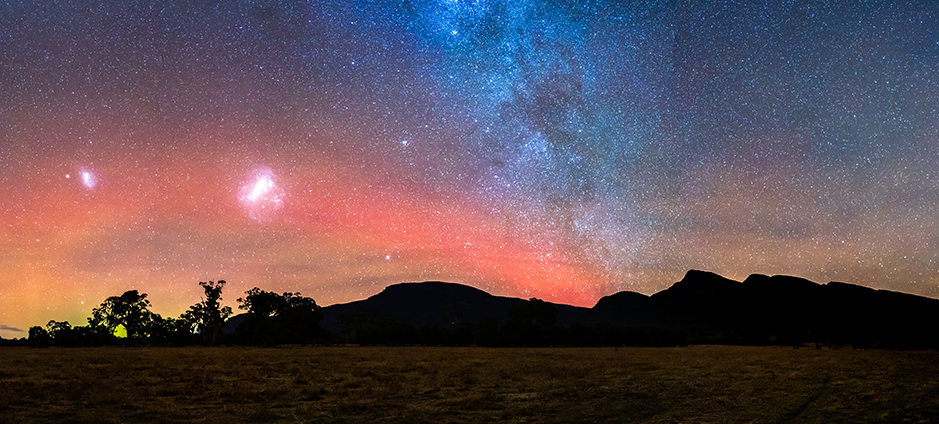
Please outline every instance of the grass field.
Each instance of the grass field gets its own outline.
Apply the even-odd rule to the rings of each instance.
[[[177,422],[210,423],[249,422],[649,422],[660,423],[683,422],[939,422],[939,353],[800,349],[776,347],[695,346],[680,348],[531,348],[517,349],[398,347],[167,348],[0,348],[0,423],[65,422],[80,423]]]

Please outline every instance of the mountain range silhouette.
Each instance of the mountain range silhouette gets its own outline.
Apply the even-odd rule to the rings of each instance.
[[[624,345],[723,344],[764,344],[834,346],[875,347],[910,349],[939,348],[939,336],[932,326],[939,311],[939,300],[897,292],[837,282],[820,284],[801,278],[781,275],[771,276],[753,274],[740,283],[711,272],[691,270],[681,280],[665,290],[649,296],[625,290],[602,298],[591,308],[542,302],[555,310],[554,322],[543,330],[554,329],[542,340],[550,344]],[[354,339],[363,337],[367,328],[375,343],[399,344],[403,340],[423,340],[413,334],[462,333],[478,335],[486,329],[508,328],[513,309],[517,311],[532,300],[498,296],[465,285],[435,281],[392,285],[367,299],[324,307],[321,325],[326,331]],[[516,327],[526,331],[534,331],[532,327]],[[502,344],[512,344],[512,340],[503,339]],[[567,331],[562,338],[561,328]]]

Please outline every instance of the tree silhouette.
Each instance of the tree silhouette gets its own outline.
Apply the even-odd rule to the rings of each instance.
[[[95,327],[89,325],[87,326],[80,326],[72,327],[72,331],[78,345],[87,346],[99,346],[113,344],[119,340],[103,326]]]
[[[188,345],[192,343],[193,336],[192,332],[193,324],[186,319],[164,318],[157,314],[152,314],[152,319],[148,321],[145,331],[148,335],[151,344],[172,345]]]
[[[245,292],[246,296],[238,299],[240,309],[248,311],[248,315],[238,329],[239,336],[245,343],[266,345],[288,343],[311,343],[322,335],[322,330],[319,326],[322,316],[322,311],[312,298],[302,296],[298,293],[287,292],[282,295],[265,291],[256,287]]]
[[[373,312],[351,311],[343,314],[339,317],[340,329],[339,335],[344,338],[347,344],[353,341],[358,341],[360,334],[368,332],[373,323],[377,321],[377,315]]]
[[[557,311],[553,305],[536,298],[532,298],[528,301],[512,305],[508,310],[508,315],[506,323],[503,329],[506,337],[510,344],[531,345],[543,345],[550,344],[556,339],[557,333],[556,321]]]
[[[28,330],[29,343],[30,347],[49,347],[51,343],[51,339],[47,331],[43,328],[39,326],[33,326]]]
[[[222,289],[226,283],[224,280],[220,280],[216,283],[212,281],[199,283],[203,288],[205,293],[205,297],[201,302],[191,306],[189,310],[182,315],[181,319],[192,323],[195,327],[201,338],[203,343],[207,343],[213,345],[217,344],[218,337],[227,318],[232,315],[232,309],[228,306],[222,307],[220,304]]]
[[[393,320],[382,317],[372,311],[351,311],[344,314],[338,318],[342,329],[340,335],[344,337],[347,343],[351,341],[364,345],[395,345],[410,344],[415,342],[415,329],[411,326],[399,323]]]
[[[76,332],[68,321],[58,322],[54,320],[50,320],[46,326],[46,330],[54,345],[65,347],[72,347],[81,343],[76,336]]]
[[[286,309],[287,306],[285,297],[272,292],[267,292],[256,287],[246,291],[245,297],[236,299],[239,303],[239,309],[243,309],[254,316],[260,318],[267,318],[272,317],[279,311]]]
[[[112,335],[119,326],[123,326],[127,333],[128,342],[133,343],[147,337],[147,328],[153,317],[153,313],[149,311],[150,303],[146,298],[148,294],[139,294],[137,290],[130,290],[119,296],[108,297],[99,307],[93,309],[92,316],[88,319],[89,325],[93,328],[105,327]]]
[[[557,313],[556,308],[551,304],[536,298],[531,298],[526,302],[513,305],[508,309],[508,322],[525,326],[548,327],[555,325]]]

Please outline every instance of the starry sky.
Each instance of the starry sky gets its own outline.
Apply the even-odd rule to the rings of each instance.
[[[429,280],[461,282],[498,294],[591,306],[602,296],[625,290],[651,294],[679,280],[688,269],[710,270],[738,280],[752,273],[799,275],[817,282],[841,281],[935,297],[939,290],[939,6],[927,2],[835,1],[723,1],[387,0],[361,1],[169,0],[164,2],[23,0],[0,2],[0,337],[24,337],[20,330],[55,319],[80,325],[105,298],[135,289],[148,294],[155,311],[174,318],[200,299],[199,281],[228,280],[223,303],[231,305],[248,288],[300,292],[325,305],[365,298],[394,283]]]

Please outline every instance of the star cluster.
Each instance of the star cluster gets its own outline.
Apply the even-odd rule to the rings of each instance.
[[[139,2],[26,1],[0,5],[0,306],[0,337],[20,337],[13,329],[67,319],[78,325],[102,299],[133,288],[149,294],[157,311],[173,317],[199,299],[199,281],[226,279],[226,302],[254,286],[274,291],[299,291],[325,305],[364,298],[393,283],[434,279],[467,283],[498,294],[590,306],[601,297],[625,289],[649,294],[667,287],[693,267],[740,279],[751,273],[792,274],[823,282],[837,280],[930,296],[939,296],[939,110],[939,8],[928,3],[725,1],[580,2],[479,0]]]

